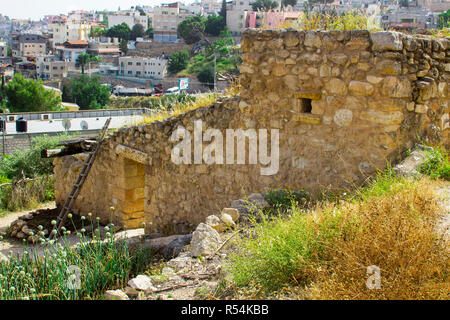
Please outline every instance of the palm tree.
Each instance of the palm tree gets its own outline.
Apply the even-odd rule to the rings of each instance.
[[[82,53],[78,56],[77,60],[77,64],[81,66],[81,71],[83,75],[85,72],[85,65],[90,62],[92,61],[99,62],[101,61],[101,58],[84,53]]]

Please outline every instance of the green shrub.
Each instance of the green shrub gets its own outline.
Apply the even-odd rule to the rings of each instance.
[[[255,228],[251,237],[242,236],[238,242],[239,252],[231,255],[229,268],[233,280],[237,286],[247,286],[253,283],[266,291],[277,290],[290,283],[301,284],[306,284],[310,282],[311,269],[318,267],[331,259],[330,251],[333,241],[344,235],[345,228],[345,216],[338,211],[330,212],[319,216],[307,215],[300,208],[296,208],[289,218],[279,217],[273,220],[263,219]]]
[[[67,231],[63,237],[62,243],[58,244],[53,241],[46,241],[44,255],[39,255],[30,247],[25,246],[26,250],[22,256],[10,254],[9,262],[0,261],[0,300],[20,299],[31,300],[61,300],[84,299],[101,299],[105,290],[124,286],[130,277],[144,270],[149,260],[149,251],[141,248],[133,255],[128,249],[126,241],[114,239],[114,233],[107,234],[106,241],[90,240],[81,229],[78,234],[81,240],[80,244],[76,247],[70,245],[66,237]],[[71,280],[71,276],[79,276],[79,289],[70,286],[78,283],[75,279]]]
[[[299,206],[299,205],[303,206],[309,202],[310,198],[309,194],[303,190],[297,191],[293,191],[288,188],[276,188],[272,189],[265,194],[265,198],[272,207],[277,208],[284,209],[288,209],[295,205]]]
[[[450,169],[449,154],[445,149],[441,147],[442,148],[433,148],[427,152],[426,159],[425,163],[419,168],[419,172],[423,174],[429,175],[431,178],[436,179],[438,178],[450,181]]]
[[[52,159],[45,159],[41,158],[41,150],[54,148],[59,142],[69,138],[67,134],[56,136],[49,136],[45,135],[37,137],[33,139],[31,148],[24,150],[17,150],[10,156],[5,156],[0,159],[0,175],[3,175],[12,180],[17,180],[23,177],[33,178],[38,176],[52,174],[53,170]]]

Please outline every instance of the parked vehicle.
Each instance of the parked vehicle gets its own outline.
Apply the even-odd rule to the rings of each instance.
[[[166,94],[175,94],[177,95],[181,93],[178,87],[174,87],[167,89],[165,93]]]

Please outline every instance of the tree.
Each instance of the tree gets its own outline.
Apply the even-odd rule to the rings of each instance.
[[[72,81],[63,85],[63,94],[62,96],[64,101],[69,102],[75,103],[79,105],[81,109],[98,109],[105,105],[109,102],[110,92],[109,88],[100,84],[98,76],[91,78],[85,75],[81,75],[80,77],[70,80]]]
[[[121,40],[119,45],[120,51],[126,55],[128,51],[128,41],[125,39],[123,39]]]
[[[219,17],[220,15],[223,19],[223,22],[226,27],[227,21],[227,7],[226,0],[222,0],[222,4],[221,9],[219,12]]]
[[[145,32],[145,33],[149,38],[153,39],[154,35],[154,31],[153,27],[150,26]]]
[[[177,73],[185,69],[188,65],[190,56],[187,50],[180,50],[180,51],[173,53],[170,58],[168,65],[168,71],[173,74]]]
[[[214,72],[214,67],[208,64],[203,67],[198,74],[197,77],[198,80],[205,85],[206,85],[211,88],[215,87],[214,86],[214,79],[215,81]]]
[[[223,17],[221,16],[209,15],[205,23],[205,32],[210,35],[215,36],[219,36],[222,30],[224,30],[225,26]]]
[[[81,73],[84,74],[85,72],[85,65],[90,62],[100,62],[101,60],[101,58],[89,54],[83,53],[82,53],[78,56],[77,60],[77,64],[81,67]]]
[[[105,31],[104,31],[102,27],[95,27],[91,29],[90,36],[93,37],[101,37],[103,36]]]
[[[262,11],[266,12],[277,8],[279,6],[278,3],[278,2],[270,0],[256,0],[255,2],[251,3],[252,9],[255,11]]]
[[[297,4],[298,0],[281,0],[281,8],[283,9],[288,6],[289,6],[289,5],[293,7],[294,6]]]
[[[12,81],[11,80],[5,88],[5,95],[7,99],[7,108],[12,112],[27,112],[50,111],[60,110],[61,97],[52,90],[48,90],[43,87],[42,82],[24,78],[20,73],[16,73]]]
[[[442,13],[438,15],[438,25],[440,29],[444,28],[448,28],[449,27],[450,17],[450,10],[446,10],[448,11]]]
[[[131,29],[129,27],[126,23],[121,23],[123,24],[116,25],[108,29],[104,34],[108,37],[118,38],[122,40],[124,39],[126,40],[130,40],[131,33]]]
[[[144,25],[137,23],[139,24],[135,24],[132,29],[130,35],[130,40],[136,40],[136,38],[145,36],[144,35],[144,32],[145,30],[143,26]]]
[[[186,44],[192,44],[197,42],[202,39],[203,33],[205,30],[205,25],[206,19],[199,15],[191,17],[183,21],[178,25],[177,32],[179,37],[183,38]]]

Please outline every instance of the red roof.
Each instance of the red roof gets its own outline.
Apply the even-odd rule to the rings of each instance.
[[[88,45],[88,41],[66,41],[65,43],[72,45]]]

